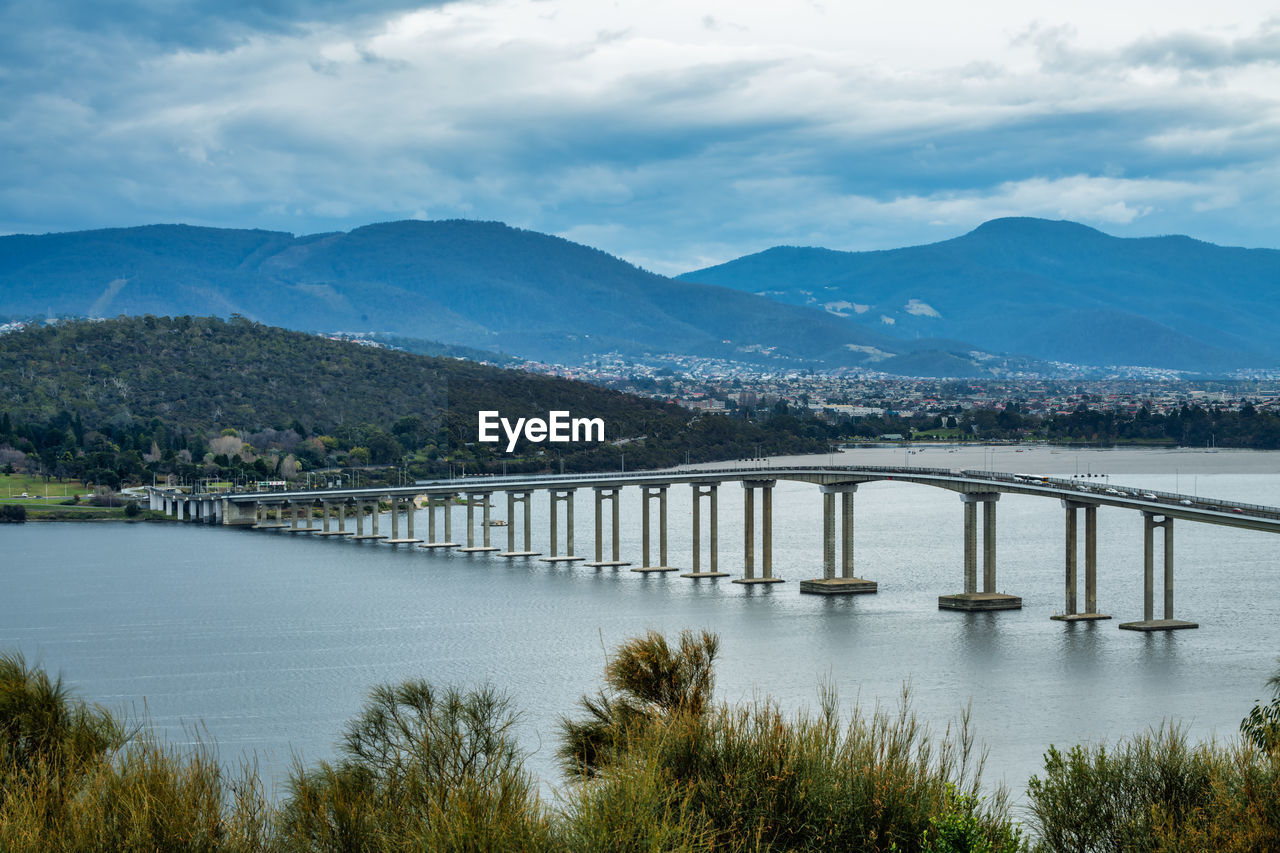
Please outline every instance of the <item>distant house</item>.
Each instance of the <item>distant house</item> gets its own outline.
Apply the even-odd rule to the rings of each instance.
[[[900,441],[904,440],[903,434],[893,433],[883,434],[879,436],[879,440],[892,441]]]

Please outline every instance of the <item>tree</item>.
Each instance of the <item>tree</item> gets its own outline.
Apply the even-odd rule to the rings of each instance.
[[[1280,669],[1268,679],[1267,684],[1273,691],[1273,698],[1268,706],[1258,702],[1249,714],[1241,723],[1240,730],[1246,741],[1262,751],[1271,754],[1280,754]]]

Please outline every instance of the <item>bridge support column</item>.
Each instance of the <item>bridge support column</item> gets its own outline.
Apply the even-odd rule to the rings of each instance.
[[[452,541],[451,532],[451,505],[454,499],[455,495],[428,495],[427,499],[428,521],[428,541],[418,546],[424,548],[456,548],[459,544]],[[444,525],[444,540],[437,539],[437,509],[442,510]]]
[[[1120,629],[1147,632],[1197,628],[1199,624],[1175,619],[1173,613],[1173,519],[1167,515],[1157,522],[1155,513],[1143,512],[1144,526],[1144,620],[1119,624]],[[1156,528],[1163,528],[1164,594],[1164,618],[1154,619],[1154,532]]]
[[[322,529],[317,535],[324,537],[345,537],[351,535],[345,528],[345,500],[336,501],[338,516],[338,530],[331,530],[330,521],[333,516],[335,503],[321,499],[322,511]]]
[[[1096,611],[1096,528],[1097,504],[1063,500],[1061,505],[1065,508],[1066,530],[1065,555],[1065,613],[1052,615],[1051,619],[1059,621],[1094,621],[1112,618]],[[1078,535],[1077,514],[1080,509],[1085,510],[1085,613],[1078,612],[1077,598],[1078,584],[1077,562],[1078,558]]]
[[[781,583],[784,579],[772,577],[772,490],[776,483],[776,480],[742,480],[744,491],[744,577],[734,579],[732,583],[743,584],[762,584]],[[758,488],[761,493],[761,546],[762,556],[761,575],[757,577],[755,573],[755,523],[754,494]]]
[[[353,538],[356,540],[370,540],[374,541],[387,538],[379,533],[380,500],[375,500],[368,505],[370,522],[370,533],[366,535],[361,532],[362,528],[358,519],[357,528],[357,535]],[[360,514],[359,518],[363,518],[363,507],[358,507]]]
[[[676,571],[676,567],[667,566],[667,495],[670,484],[641,485],[642,507],[642,566],[631,570],[640,573],[656,573]],[[656,497],[659,501],[659,559],[655,562],[651,560],[651,546],[650,501]]]
[[[593,567],[615,567],[631,565],[628,561],[620,561],[619,530],[619,497],[621,489],[617,487],[593,487],[595,518],[595,545],[594,560],[583,565]],[[610,503],[611,511],[611,556],[609,560],[604,559],[603,506],[606,501]]]
[[[305,524],[303,529],[308,532],[313,532],[319,529],[314,526],[313,515],[313,504],[310,500],[303,504],[302,509],[304,513],[304,518]]]
[[[406,500],[398,496],[391,496],[391,505],[392,537],[383,541],[387,544],[397,545],[404,544],[414,544],[422,542],[413,536],[413,517],[414,503],[412,495]],[[406,514],[407,535],[402,539],[399,534],[399,517],[403,507]],[[487,543],[487,527],[486,529],[486,545]],[[487,520],[487,505],[486,507],[486,522]]]
[[[531,551],[531,492],[527,491],[519,492],[507,491],[507,551],[497,555],[509,558],[535,556],[541,552]],[[522,531],[523,535],[523,550],[517,550],[515,530],[516,522],[516,504],[522,505],[523,513]]]
[[[499,551],[499,547],[491,545],[490,523],[491,517],[491,492],[468,492],[466,496],[467,500],[467,546],[457,550],[462,553],[475,553]],[[481,527],[481,545],[475,545],[475,525],[474,510],[478,504],[482,510]]]
[[[968,611],[1020,609],[1023,603],[1020,597],[996,592],[996,504],[1000,497],[999,493],[973,493],[960,495],[964,508],[964,593],[939,597],[939,608]],[[977,592],[977,504],[983,506],[983,592]]]
[[[727,577],[729,573],[718,570],[718,516],[717,499],[719,483],[706,484],[692,483],[692,571],[681,575],[686,578],[712,578]],[[707,572],[701,570],[701,505],[703,496],[709,498],[709,564]]]
[[[802,581],[800,585],[800,593],[823,594],[864,594],[877,592],[879,586],[876,582],[857,577],[853,574],[854,558],[854,497],[858,484],[845,483],[822,485],[824,530],[823,577]],[[836,498],[838,494],[841,502],[840,535],[840,576],[836,577]]]
[[[550,502],[550,555],[538,558],[545,562],[572,562],[581,561],[585,558],[574,555],[574,507],[575,489],[561,489],[553,488],[549,490]],[[566,506],[566,553],[560,554],[558,548],[558,514],[557,510],[559,502],[564,502]]]

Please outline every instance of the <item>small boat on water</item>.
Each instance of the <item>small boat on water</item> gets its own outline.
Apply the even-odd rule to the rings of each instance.
[[[498,527],[507,526],[507,521],[500,519],[492,519],[488,522],[490,527]]]

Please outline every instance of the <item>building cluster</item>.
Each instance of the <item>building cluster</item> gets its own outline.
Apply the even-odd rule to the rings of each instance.
[[[1194,381],[1175,371],[1135,368],[1123,375],[1084,379],[1053,379],[1022,377],[991,379],[946,379],[906,378],[872,373],[824,372],[802,369],[767,370],[754,365],[690,356],[677,356],[638,362],[614,355],[595,358],[578,367],[527,362],[525,369],[593,383],[644,396],[675,402],[691,410],[725,412],[774,406],[781,400],[790,407],[829,416],[945,417],[980,408],[1001,411],[1013,405],[1020,414],[1045,416],[1085,409],[1135,413],[1144,407],[1153,414],[1164,414],[1187,405],[1233,410],[1246,406],[1280,411],[1280,377],[1255,376],[1215,381]]]

